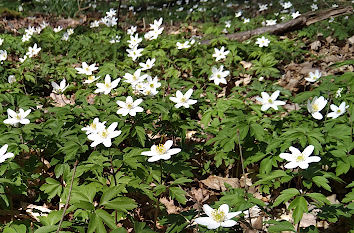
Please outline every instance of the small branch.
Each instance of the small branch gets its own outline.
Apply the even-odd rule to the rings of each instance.
[[[68,197],[65,205],[64,208],[62,216],[57,229],[56,233],[59,233],[62,224],[65,216],[66,215],[65,213],[68,207],[70,200],[72,190],[73,186],[74,176],[75,178],[76,169],[78,164],[78,160],[76,160],[74,164],[73,172],[73,176],[72,177],[70,186],[69,191]]]
[[[119,27],[120,13],[122,0],[119,0],[119,2],[117,14],[117,30]]]
[[[350,6],[345,8],[330,9],[326,9],[321,11],[315,12],[309,12],[289,21],[271,26],[262,27],[247,31],[239,32],[226,35],[226,39],[227,38],[231,40],[243,41],[248,39],[253,36],[263,34],[263,33],[278,34],[278,35],[283,33],[297,28],[301,28],[312,24],[329,18],[347,14],[353,14],[353,7]],[[211,40],[205,40],[200,43],[205,44],[210,44]]]

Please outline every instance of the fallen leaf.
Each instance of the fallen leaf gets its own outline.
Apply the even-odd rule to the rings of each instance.
[[[234,188],[238,188],[240,187],[240,183],[238,178],[227,178],[215,176],[209,176],[207,179],[203,180],[200,181],[209,188],[216,190],[226,191],[226,188],[224,183],[230,184],[229,185]]]

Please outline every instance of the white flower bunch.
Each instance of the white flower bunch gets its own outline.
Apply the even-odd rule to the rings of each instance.
[[[164,27],[160,27],[162,24],[163,19],[161,18],[158,20],[154,20],[154,23],[152,24],[150,24],[150,31],[145,34],[144,37],[144,38],[148,40],[152,40],[157,39],[160,34],[162,34]]]
[[[120,129],[119,131],[115,130],[118,124],[117,122],[113,122],[107,129],[105,125],[106,122],[99,122],[99,118],[95,118],[93,122],[88,126],[87,126],[81,129],[86,132],[87,136],[90,141],[93,141],[90,146],[92,147],[96,147],[98,145],[102,143],[105,147],[111,147],[112,143],[112,139],[119,136],[121,133]]]

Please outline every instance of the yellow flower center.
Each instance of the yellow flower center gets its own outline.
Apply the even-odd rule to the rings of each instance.
[[[135,82],[137,79],[137,78],[134,74],[132,78]]]
[[[313,105],[312,103],[312,108],[314,112],[318,112],[319,110],[318,104],[314,103]]]
[[[217,74],[217,78],[221,78],[221,75],[219,74]]]
[[[297,156],[296,161],[297,162],[303,162],[305,159],[304,155],[301,153],[301,155]]]
[[[342,112],[341,111],[339,108],[337,111],[338,114]]]
[[[87,68],[86,66],[85,71],[89,72],[90,70],[88,66]]]
[[[90,126],[92,129],[96,130],[96,128],[97,128],[95,123],[91,123]]]
[[[108,136],[108,131],[107,130],[103,130],[101,133],[101,135],[103,138],[107,138]]]
[[[132,103],[129,103],[126,105],[127,109],[132,109],[133,107]]]
[[[152,84],[151,82],[150,87],[153,88],[154,86],[153,82]]]
[[[268,99],[268,102],[269,104],[273,104],[273,100],[272,99]]]
[[[184,97],[182,97],[180,100],[180,102],[184,103],[188,100]]]
[[[166,151],[166,149],[165,149],[163,144],[160,144],[156,146],[156,151],[161,155],[165,153]]]
[[[213,210],[211,213],[211,215],[214,221],[218,222],[219,223],[224,222],[226,216],[224,212],[220,210]]]
[[[105,83],[105,87],[108,88],[112,87],[111,86],[111,83]]]
[[[17,120],[20,120],[21,118],[20,114],[17,114],[16,117]]]
[[[94,76],[90,76],[89,75],[88,80],[93,80],[94,78]]]

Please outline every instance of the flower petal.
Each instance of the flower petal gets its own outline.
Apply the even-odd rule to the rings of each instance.
[[[219,211],[220,210],[226,214],[229,213],[229,206],[227,204],[223,204],[219,207]]]
[[[223,227],[231,227],[237,224],[237,222],[233,220],[227,220],[221,223],[222,228]]]
[[[208,204],[204,204],[203,207],[204,212],[210,217],[212,213],[213,209],[214,208],[211,208]]]
[[[313,153],[314,147],[313,145],[308,145],[310,146],[307,146],[304,150],[302,154],[306,157],[308,157]]]

